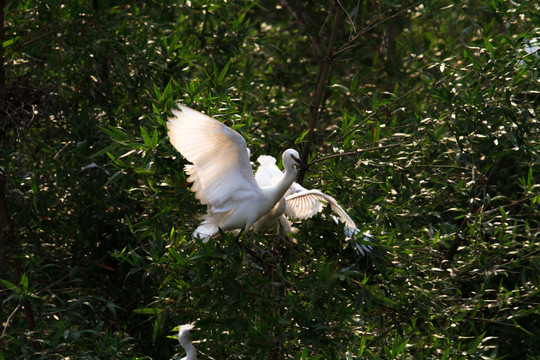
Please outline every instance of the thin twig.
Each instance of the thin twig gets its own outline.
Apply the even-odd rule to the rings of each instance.
[[[341,23],[340,19],[343,12],[342,8],[337,2],[334,6],[336,12],[328,47],[327,54],[324,58],[321,64],[317,78],[315,94],[310,107],[310,116],[309,129],[306,137],[304,147],[301,158],[306,164],[310,153],[314,138],[314,134],[315,126],[317,121],[327,79],[332,61],[333,63],[334,53],[333,53],[337,36]],[[300,169],[298,176],[298,183],[302,184],[305,174],[305,169]]]
[[[16,306],[16,307],[9,316],[6,321],[5,324],[4,328],[1,335],[0,334],[0,339],[4,337],[8,327],[11,321],[11,319],[15,314],[21,306],[20,304]]]
[[[41,34],[25,42],[21,43],[14,47],[11,51],[6,54],[6,58],[10,57],[21,49],[39,40],[50,36],[59,32],[64,29],[72,26],[90,18],[86,16],[75,20],[69,23],[61,25],[47,32]]]
[[[337,138],[337,142],[338,141],[343,139],[355,131],[366,122],[373,117],[386,110],[390,107],[394,105],[401,100],[406,97],[423,87],[423,84],[417,87],[410,90],[401,96],[389,103],[383,106],[378,108],[375,112],[370,113],[363,121],[353,126],[349,131]],[[318,152],[314,159],[310,163],[318,162],[318,158],[332,146],[332,144],[327,144],[322,150]]]
[[[352,32],[355,33],[356,33],[356,29],[353,18],[351,16],[349,12],[345,10],[345,8],[341,2],[342,1],[337,0],[337,2],[339,5],[344,11],[347,16],[352,27]]]
[[[338,56],[338,55],[359,45],[359,43],[355,43],[358,38],[368,32],[374,29],[380,25],[396,17],[397,17],[415,7],[423,3],[426,0],[421,0],[410,6],[392,15],[382,19],[378,16],[376,21],[373,22],[365,27],[358,33],[349,40],[349,41],[334,52],[334,56]]]
[[[500,211],[500,209],[504,209],[509,208],[522,203],[531,199],[535,197],[537,195],[535,194],[531,195],[529,195],[518,200],[511,202],[511,203],[499,206],[496,208],[489,210],[484,211],[481,215],[488,216],[489,216]]]
[[[134,1],[129,2],[96,12],[95,14],[85,15],[73,21],[66,24],[61,25],[47,32],[41,34],[35,37],[17,45],[9,52],[5,56],[6,59],[10,57],[21,49],[39,40],[50,36],[57,33],[62,30],[82,22],[93,19],[96,15],[105,14],[111,11],[123,8],[131,5]]]
[[[462,233],[466,226],[470,220],[470,215],[474,213],[483,213],[484,203],[480,205],[476,202],[473,202],[471,205],[467,214],[463,219],[457,234],[450,245],[441,266],[442,269],[447,269],[450,265],[456,254],[461,244],[465,237]],[[494,183],[502,167],[502,165],[506,160],[508,156],[503,156],[498,160],[492,168],[488,177],[483,187],[474,198],[478,197],[490,186]]]
[[[1,20],[0,27],[0,110],[3,110],[5,106],[5,102],[7,98],[7,92],[5,72],[4,63],[4,49],[3,45],[5,40],[4,17],[5,0],[0,0],[0,22]]]
[[[6,181],[5,174],[0,172],[0,240],[2,240],[2,246],[7,248],[8,246],[11,253],[11,257],[17,280],[20,284],[23,272],[22,268],[21,259],[18,255],[18,250],[16,245],[17,241],[13,227],[7,204],[7,200]],[[27,329],[31,331],[35,328],[35,319],[32,306],[28,299],[25,296],[22,303],[22,307],[26,320]],[[7,265],[3,262],[7,259],[1,259],[0,267],[4,269]],[[32,343],[32,347],[37,350],[39,349],[39,344],[35,342]]]
[[[397,147],[407,144],[407,142],[403,142],[394,144],[386,145],[382,145],[380,146],[363,149],[359,149],[352,151],[334,154],[319,158],[310,162],[309,165],[319,162],[327,160],[338,157],[353,155],[355,155],[361,153],[380,150]]]

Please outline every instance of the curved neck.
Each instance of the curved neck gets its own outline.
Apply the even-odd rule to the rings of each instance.
[[[278,182],[274,185],[268,188],[268,193],[271,197],[274,204],[278,203],[285,193],[290,187],[296,178],[297,172],[296,168],[293,167],[286,169],[283,178]]]
[[[188,341],[182,341],[181,344],[184,349],[185,349],[186,353],[186,357],[182,359],[191,360],[196,360],[196,350],[194,346]]]

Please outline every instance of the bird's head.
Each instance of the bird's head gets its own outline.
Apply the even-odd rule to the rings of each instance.
[[[180,325],[179,328],[178,336],[178,340],[182,343],[189,339],[190,333],[194,328],[194,325],[192,324],[186,324],[184,325]]]
[[[300,159],[300,155],[299,154],[296,150],[292,149],[287,149],[283,154],[283,164],[285,168],[291,167],[293,165],[297,165],[306,170],[308,170],[308,166]]]

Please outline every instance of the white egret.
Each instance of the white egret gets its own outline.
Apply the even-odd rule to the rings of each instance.
[[[192,183],[191,189],[202,204],[207,205],[207,211],[202,222],[193,235],[206,242],[221,230],[228,231],[239,229],[244,232],[250,229],[255,222],[270,211],[278,203],[294,181],[297,174],[296,164],[304,166],[296,150],[288,149],[283,153],[283,162],[285,170],[281,179],[267,186],[260,186],[255,180],[249,160],[246,142],[240,134],[214,119],[188,107],[179,105],[180,111],[173,110],[174,117],[169,119],[167,125],[170,142],[192,165],[185,166],[185,171],[189,176],[187,180]]]
[[[186,356],[180,359],[183,360],[196,360],[197,356],[196,355],[196,349],[192,344],[189,337],[192,329],[193,331],[194,325],[192,324],[186,324],[184,325],[180,325],[179,328],[178,339],[181,345],[186,351]]]
[[[267,214],[254,224],[254,231],[262,231],[274,227],[278,227],[278,231],[283,234],[291,233],[293,229],[288,217],[301,220],[309,218],[322,211],[324,204],[330,204],[331,208],[336,215],[332,216],[336,223],[344,223],[344,229],[346,237],[351,238],[355,238],[360,232],[353,220],[337,202],[333,197],[315,189],[308,190],[295,182],[293,182],[282,198]],[[260,164],[255,175],[255,179],[260,186],[270,186],[277,182],[281,182],[285,174],[277,167],[275,158],[271,156],[263,155],[256,160]],[[357,251],[363,255],[372,249],[370,245],[361,244],[355,243]],[[367,233],[363,233],[364,241],[369,241],[373,238],[371,234]]]

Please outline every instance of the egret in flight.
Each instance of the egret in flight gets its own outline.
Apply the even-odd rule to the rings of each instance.
[[[297,183],[293,182],[280,201],[263,217],[254,224],[254,231],[262,231],[272,228],[278,228],[278,232],[285,235],[294,231],[288,217],[300,220],[309,218],[322,211],[324,204],[330,204],[332,211],[337,215],[332,215],[333,219],[338,223],[340,222],[344,224],[345,236],[349,238],[356,238],[360,232],[353,220],[332,196],[326,194],[316,189],[312,189],[308,190]],[[281,181],[285,175],[277,166],[275,157],[264,155],[258,158],[257,161],[260,165],[255,174],[255,178],[258,184],[263,187],[270,186]],[[364,255],[372,249],[370,245],[355,243],[356,249],[360,254]],[[373,237],[370,233],[363,233],[364,242],[369,242]]]
[[[179,110],[172,110],[174,117],[169,119],[167,124],[170,143],[193,165],[186,165],[185,170],[189,176],[187,180],[192,183],[191,190],[195,193],[195,197],[204,205],[208,206],[202,222],[193,235],[200,238],[205,242],[218,233],[220,228],[224,231],[240,230],[246,232],[262,217],[272,210],[277,203],[282,201],[284,195],[296,178],[297,172],[295,165],[306,166],[300,159],[297,150],[286,149],[282,156],[285,170],[281,179],[267,186],[260,186],[255,179],[249,159],[246,141],[240,134],[214,119],[186,106],[178,105]]]
[[[180,359],[183,360],[196,360],[196,349],[191,343],[190,338],[189,340],[191,330],[193,330],[194,326],[193,324],[187,324],[181,325],[179,327],[178,339],[181,345],[186,351],[186,356]]]

